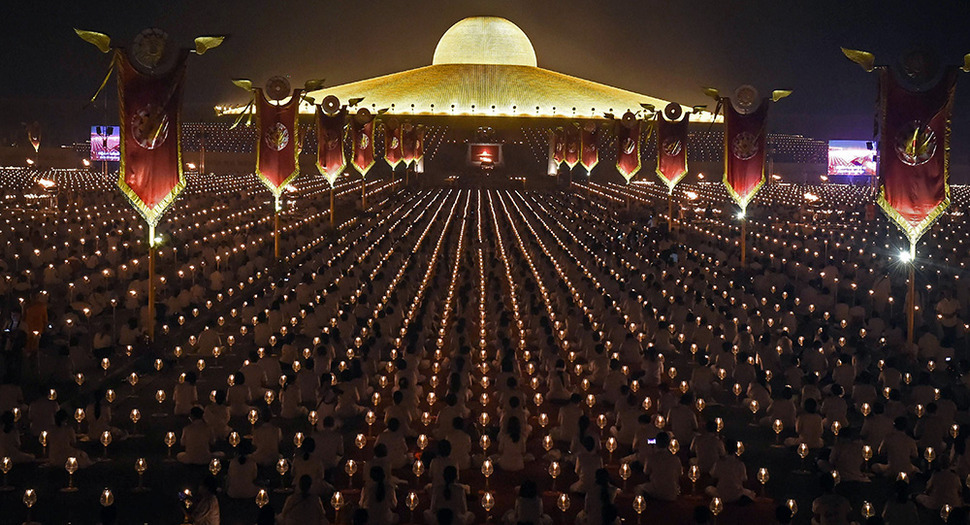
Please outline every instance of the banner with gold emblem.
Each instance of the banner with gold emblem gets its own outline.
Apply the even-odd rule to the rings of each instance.
[[[414,163],[423,163],[425,151],[425,136],[426,128],[422,125],[414,126],[415,130]]]
[[[325,177],[332,187],[346,166],[346,160],[343,145],[346,112],[341,110],[332,115],[326,114],[321,107],[317,106],[316,111],[316,131],[318,148],[316,165],[321,175]]]
[[[889,218],[905,233],[911,244],[915,244],[950,205],[949,171],[950,135],[950,122],[957,75],[957,67],[943,67],[937,77],[925,79],[923,83],[914,83],[912,78],[903,79],[895,68],[882,67],[879,73],[881,113],[879,152],[879,177],[880,187],[877,202]]]
[[[585,123],[582,127],[581,142],[581,164],[586,169],[587,173],[591,173],[592,169],[599,163],[599,147],[598,143],[599,139],[599,133],[595,122],[590,121]]]
[[[663,111],[657,113],[657,143],[658,149],[656,174],[666,185],[670,193],[688,172],[687,161],[687,153],[689,114],[684,114],[680,105],[675,103],[670,103]]]
[[[723,101],[725,116],[725,168],[723,182],[728,192],[740,208],[744,212],[766,180],[764,168],[766,157],[767,116],[769,104],[767,98],[763,99],[758,96],[757,90],[750,86],[743,86],[737,90],[734,99],[725,97]]]
[[[365,177],[370,168],[375,164],[374,143],[374,122],[371,118],[365,122],[361,122],[362,119],[355,116],[351,121],[351,136],[353,143],[352,152],[352,163],[354,167],[361,175]]]
[[[181,160],[181,127],[180,114],[188,49],[172,50],[164,54],[152,53],[151,38],[164,43],[166,36],[142,33],[130,49],[115,49],[115,63],[118,70],[118,88],[120,119],[120,164],[118,186],[152,228],[185,187],[186,183]]]
[[[554,147],[554,160],[557,166],[561,165],[565,160],[565,154],[566,144],[565,131],[561,128],[557,128],[553,131]]]
[[[616,166],[619,172],[628,183],[634,178],[641,168],[640,148],[641,122],[632,113],[628,113],[621,121],[616,124],[617,146],[617,157]]]
[[[404,160],[404,155],[402,139],[402,129],[396,118],[391,118],[383,123],[384,137],[384,158],[393,171],[400,162]]]
[[[405,163],[409,165],[413,163],[417,158],[418,134],[417,126],[409,121],[406,121],[402,124],[401,133],[403,152],[403,159]]]
[[[574,168],[580,161],[581,153],[581,133],[577,125],[566,125],[566,143],[564,161],[570,170]]]
[[[254,88],[257,126],[257,175],[275,196],[279,196],[285,186],[298,176],[299,172],[298,156],[299,152],[298,146],[299,140],[297,126],[297,119],[302,90],[296,88],[287,102],[275,104],[266,98],[261,88]]]
[[[39,148],[41,144],[41,126],[39,122],[35,121],[27,126],[27,131],[28,139],[35,151],[35,153],[39,151]]]

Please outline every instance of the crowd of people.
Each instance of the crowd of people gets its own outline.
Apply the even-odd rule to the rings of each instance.
[[[4,299],[0,401],[0,453],[13,490],[0,494],[0,505],[15,509],[28,487],[40,493],[38,501],[18,508],[65,523],[58,499],[93,495],[76,503],[106,523],[186,518],[196,524],[247,523],[610,524],[634,520],[656,523],[964,523],[965,480],[970,476],[966,316],[970,294],[963,277],[965,231],[955,215],[928,235],[916,263],[916,332],[911,344],[906,334],[906,272],[891,225],[863,217],[868,187],[769,185],[747,215],[746,265],[740,264],[740,222],[717,184],[692,184],[678,190],[676,221],[667,220],[667,189],[648,184],[575,183],[566,191],[518,191],[402,187],[401,181],[373,180],[368,208],[330,226],[325,181],[302,179],[284,214],[282,261],[274,261],[269,195],[243,176],[195,180],[160,232],[168,236],[158,255],[156,341],[145,342],[147,275],[143,231],[105,180],[71,180],[93,197],[52,213],[27,210],[7,213],[0,294]],[[359,196],[359,181],[341,180],[337,190]],[[59,492],[76,484],[78,496]],[[821,197],[806,204],[806,190]]]

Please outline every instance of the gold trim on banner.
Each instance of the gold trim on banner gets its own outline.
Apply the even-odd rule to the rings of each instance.
[[[333,189],[336,181],[346,168],[347,164],[346,155],[344,149],[344,124],[340,129],[340,146],[339,146],[342,163],[339,170],[335,170],[335,173],[331,173],[320,164],[320,157],[319,150],[321,146],[319,139],[319,132],[317,137],[318,141],[318,151],[315,163],[319,173],[326,179]],[[315,132],[320,126],[322,117],[319,108],[315,117]]]
[[[671,181],[660,171],[660,156],[661,154],[658,146],[658,156],[656,173],[661,180],[667,185],[669,193],[673,193],[674,189],[679,182],[684,179],[688,173],[688,161],[685,152],[685,163],[683,171]]]
[[[332,187],[334,186],[336,181],[344,171],[347,164],[342,150],[341,153],[341,157],[344,161],[338,170],[332,173],[321,165],[318,157],[315,163],[316,166],[321,175],[325,178]]]
[[[386,124],[382,124],[381,129],[382,127],[384,138],[384,159],[390,167],[393,172],[395,170],[397,165],[404,161],[403,156],[403,130],[401,131],[401,135],[399,138],[399,148],[401,152],[401,157],[392,163],[388,158],[387,137],[388,130],[389,128]]]
[[[578,140],[576,155],[576,161],[571,163],[567,160],[569,153],[568,148],[570,140],[570,134],[567,130],[566,135],[566,142],[564,154],[564,163],[566,164],[570,171],[578,165],[581,164],[582,158],[582,130],[578,130],[579,135]]]
[[[583,129],[580,130],[580,164],[587,170],[587,175],[591,175],[592,170],[598,165],[600,160],[599,155],[599,142],[598,127],[591,133],[596,143],[595,151],[596,155],[594,161],[590,166],[586,166],[583,162],[584,154],[585,151],[584,142],[585,133]]]
[[[418,144],[420,144],[420,155],[416,155],[413,160],[413,164],[417,164],[418,162],[423,161],[425,154],[425,132],[426,130],[422,125],[415,130],[417,138],[415,149],[415,152],[419,151]]]
[[[616,168],[621,175],[627,182],[628,185],[636,175],[642,169],[642,161],[640,151],[642,136],[642,127],[638,132],[636,154],[637,164],[635,169],[631,171],[628,175],[624,173],[620,166],[620,160],[619,149],[621,145],[619,143],[619,136],[617,142],[618,148],[618,152],[616,164]],[[651,135],[647,132],[647,141]]]
[[[685,142],[683,146],[684,150],[684,170],[672,180],[668,179],[661,171],[660,166],[663,145],[659,141],[659,134],[658,136],[657,161],[656,173],[661,180],[667,185],[669,194],[672,194],[675,187],[689,172],[688,154],[687,149],[687,143]],[[662,112],[658,112],[657,117],[658,120],[664,118]],[[683,118],[689,118],[686,114]],[[659,127],[659,122],[657,124]]]
[[[372,151],[370,164],[362,169],[356,163],[357,154],[356,153],[359,142],[356,136],[352,136],[353,141],[353,154],[351,163],[355,170],[366,180],[366,175],[376,162],[376,150],[373,143],[374,139],[374,131],[372,127],[371,132],[369,137],[370,147]],[[367,124],[362,124],[360,129],[363,133]]]
[[[749,193],[748,196],[743,198],[733,187],[728,179],[728,168],[730,161],[730,150],[729,145],[730,137],[727,127],[727,119],[725,116],[724,147],[724,172],[722,177],[722,181],[727,191],[732,198],[741,209],[742,213],[746,213],[746,209],[757,193],[766,182],[765,163],[764,158],[761,163],[761,176],[759,181]],[[766,116],[759,135],[764,137],[767,121],[767,116]],[[731,103],[729,99],[725,104],[725,111],[732,110],[726,106]],[[765,137],[765,142],[767,146],[767,140]]]
[[[125,145],[127,136],[126,115],[121,115],[119,127],[121,136],[120,145],[120,157],[118,187],[125,195],[133,206],[152,228],[156,227],[162,216],[175,201],[180,193],[185,189],[187,182],[183,169],[181,145],[181,99],[176,110],[176,144],[178,177],[179,181],[168,194],[153,207],[149,207],[125,181],[126,165],[126,149]],[[119,94],[119,113],[123,112],[125,107],[123,89],[119,78],[118,88]],[[116,48],[116,60],[125,60],[122,56],[123,50]],[[184,75],[185,61],[177,67],[183,68],[180,75]],[[183,77],[179,82],[185,81]]]
[[[665,183],[668,188],[669,193],[673,193],[673,191],[677,184],[687,175],[688,171],[686,168],[686,159],[685,161],[685,169],[672,181],[667,179],[664,175],[660,170],[659,165],[656,170],[656,173],[661,180]],[[659,163],[659,157],[658,159],[658,165]]]
[[[294,171],[283,180],[277,188],[260,170],[260,155],[262,148],[262,135],[257,136],[257,154],[256,173],[261,182],[268,188],[275,198],[279,198],[284,188],[294,180],[299,174],[299,155],[300,151],[297,145],[299,142],[299,113],[298,110],[294,113],[293,132],[293,145],[295,164]],[[294,103],[299,104],[299,95],[302,90],[298,89],[293,92],[290,101],[285,105],[288,106]],[[256,129],[262,132],[261,121],[261,113],[259,110],[259,104],[256,104]],[[262,97],[266,100],[261,89],[254,89],[254,97]]]
[[[880,190],[876,202],[887,216],[904,234],[910,242],[911,248],[915,246],[920,239],[949,207],[951,203],[951,191],[949,183],[949,167],[952,108],[954,85],[950,88],[947,101],[941,109],[946,112],[944,144],[943,180],[944,190],[944,198],[921,222],[914,226],[892,207],[885,197],[885,185],[880,181]],[[885,130],[887,89],[885,80],[880,79],[881,117],[881,125]]]
[[[877,203],[883,211],[896,225],[904,234],[912,245],[915,245],[924,234],[932,227],[935,222],[951,204],[950,191],[950,187],[946,183],[945,190],[945,197],[918,225],[914,226],[889,204],[885,198],[884,187],[880,187],[880,193],[877,199]],[[949,178],[947,173],[944,178]]]

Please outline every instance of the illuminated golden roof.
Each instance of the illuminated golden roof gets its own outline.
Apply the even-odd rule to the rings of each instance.
[[[447,116],[470,115],[528,117],[603,118],[605,113],[611,113],[618,118],[628,111],[642,111],[641,104],[650,104],[661,111],[668,101],[536,67],[535,52],[529,39],[519,27],[507,20],[495,17],[474,17],[464,19],[453,25],[439,40],[432,65],[314,91],[307,94],[318,102],[328,95],[334,95],[344,104],[352,98],[364,98],[361,106],[372,110],[387,109],[390,114]],[[216,106],[216,114],[239,114],[245,109],[241,106]],[[711,122],[712,113],[705,111],[690,117],[694,122]],[[301,113],[313,113],[314,107],[304,102],[301,106]]]
[[[513,23],[503,18],[493,17],[470,17],[460,21],[447,30],[438,43],[434,53],[432,64],[496,64],[530,66],[537,66],[536,54],[530,40],[522,30]]]
[[[318,101],[327,95],[335,95],[344,103],[352,97],[364,97],[362,106],[373,110],[387,108],[391,114],[513,116],[530,117],[569,117],[602,118],[608,111],[618,117],[627,111],[641,111],[641,103],[651,104],[661,110],[667,101],[536,67],[509,65],[475,64],[439,64],[323,89],[310,94]],[[710,113],[691,117],[696,121],[710,120]]]

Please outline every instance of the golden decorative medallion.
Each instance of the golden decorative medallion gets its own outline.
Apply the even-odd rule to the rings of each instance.
[[[169,122],[168,115],[164,112],[162,108],[149,104],[136,112],[132,117],[130,123],[131,133],[133,138],[139,146],[145,149],[152,150],[164,144],[168,136],[169,130]]]
[[[264,136],[264,141],[267,146],[276,151],[281,151],[288,146],[290,139],[290,134],[287,128],[284,124],[277,122],[273,127],[267,130]]]
[[[731,147],[732,154],[738,159],[744,161],[748,160],[758,154],[759,150],[759,145],[756,137],[752,134],[748,132],[741,132],[734,137]]]

